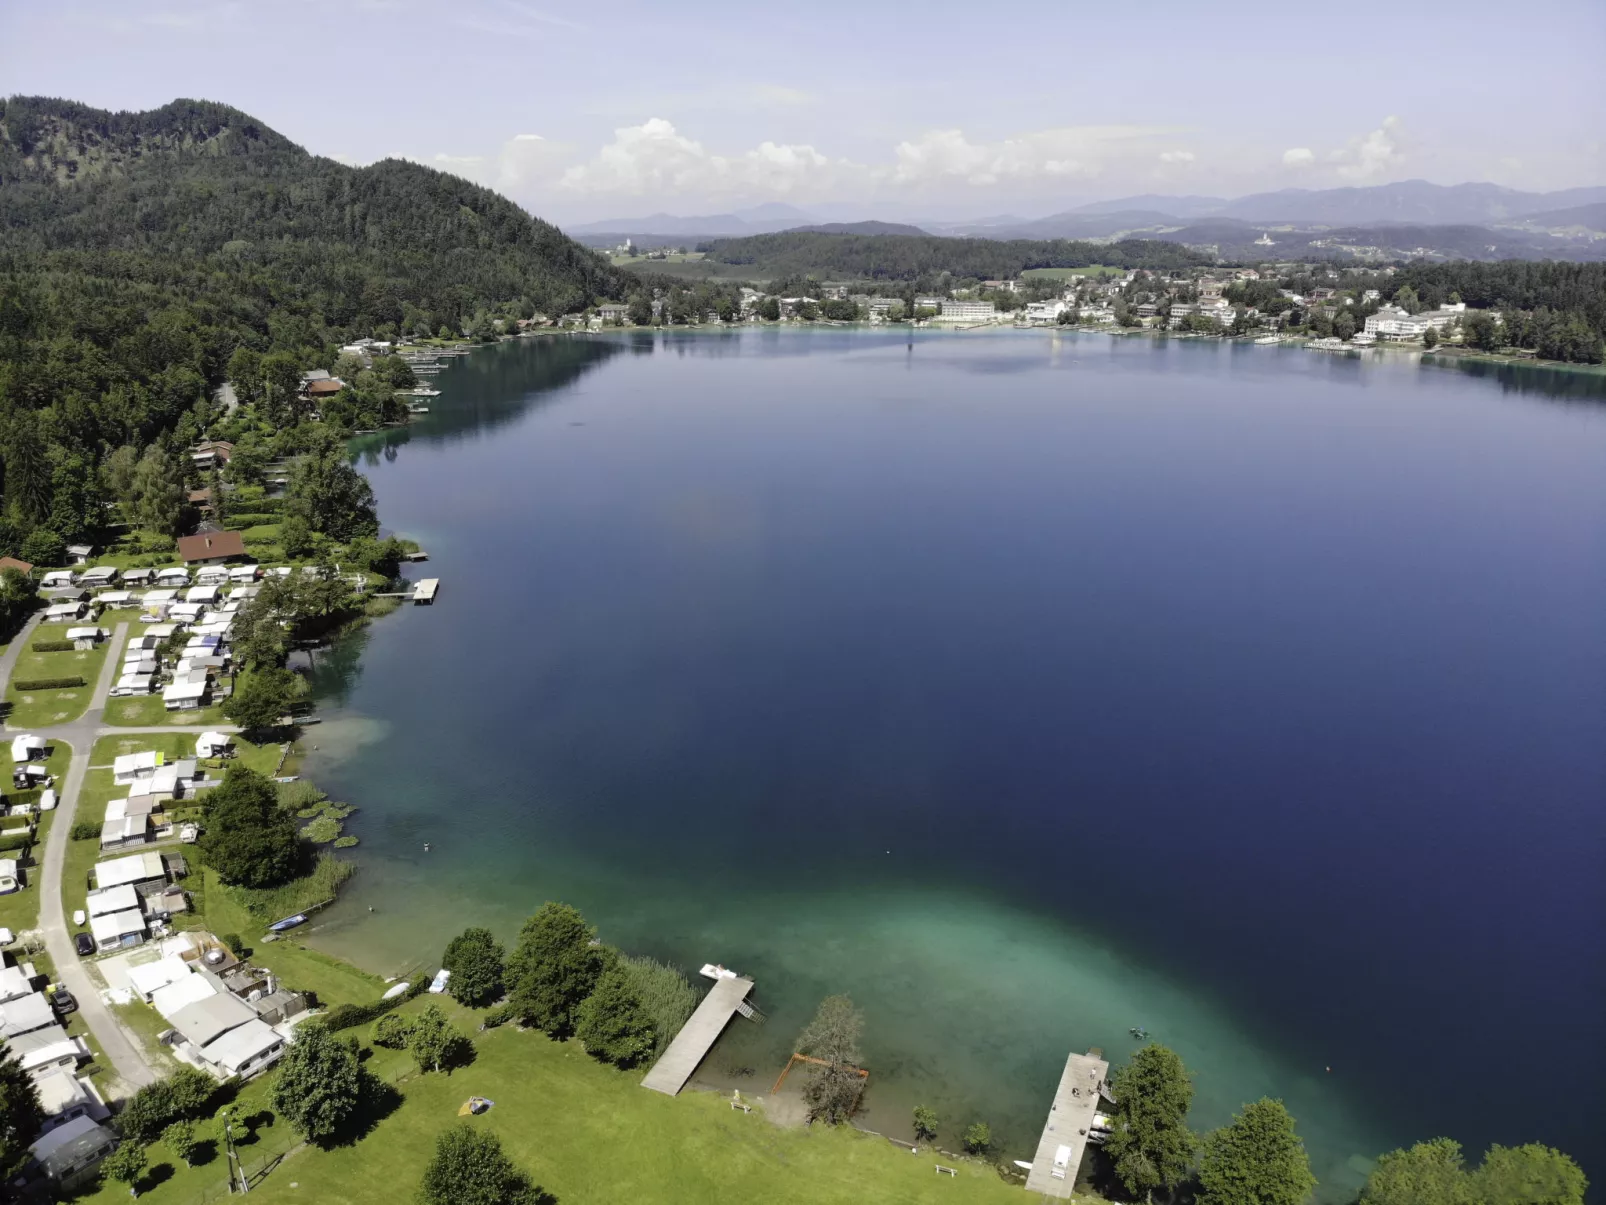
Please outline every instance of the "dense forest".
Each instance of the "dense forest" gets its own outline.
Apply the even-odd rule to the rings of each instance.
[[[790,232],[711,241],[701,247],[713,261],[736,265],[753,265],[755,275],[770,277],[805,276],[866,280],[913,281],[947,272],[954,277],[1011,278],[1028,268],[1072,268],[1102,264],[1121,268],[1180,269],[1210,262],[1204,257],[1174,242],[1132,240],[1103,244],[1063,240],[997,240],[932,236],[873,235]]]
[[[1544,358],[1600,364],[1606,351],[1606,263],[1507,260],[1496,262],[1411,263],[1401,268],[1394,278],[1401,288],[1409,287],[1428,309],[1454,298],[1474,308],[1499,310],[1503,316],[1497,332],[1492,333],[1484,347],[1513,346],[1535,350]]]
[[[51,564],[62,540],[86,539],[105,523],[107,500],[171,499],[186,482],[184,448],[217,425],[212,396],[227,375],[256,407],[277,440],[269,454],[300,451],[299,417],[286,411],[302,368],[335,368],[334,349],[356,335],[483,334],[540,311],[556,315],[634,292],[637,280],[486,188],[413,164],[391,160],[358,170],[313,156],[244,114],[222,105],[181,100],[152,112],[113,114],[65,101],[13,97],[0,103],[0,460],[3,464],[0,551]],[[348,414],[348,426],[369,425],[388,393],[384,373],[353,378],[350,395],[330,400],[327,417]],[[161,531],[180,522],[164,502]],[[237,419],[225,434],[235,438],[245,430]]]

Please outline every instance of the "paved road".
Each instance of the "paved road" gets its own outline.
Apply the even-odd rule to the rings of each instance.
[[[39,928],[59,981],[65,984],[80,1004],[80,1013],[113,1068],[125,1095],[159,1078],[139,1047],[113,1015],[77,956],[63,903],[62,882],[64,864],[77,805],[101,723],[108,693],[120,671],[129,624],[120,622],[112,635],[104,664],[86,713],[75,722],[38,730],[46,740],[69,743],[73,750],[56,814],[47,837],[38,888],[41,894]],[[0,672],[9,673],[10,666],[0,659]],[[7,654],[8,658],[22,640],[20,635]]]

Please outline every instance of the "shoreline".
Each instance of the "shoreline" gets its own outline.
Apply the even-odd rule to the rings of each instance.
[[[665,326],[617,326],[597,328],[543,328],[478,346],[483,348],[518,339],[557,336],[633,334],[649,333],[718,334],[748,330],[807,330],[820,329],[933,331],[954,334],[971,334],[993,330],[1028,331],[1054,334],[1066,332],[1125,338],[1179,339],[1253,345],[1256,339],[1272,332],[1260,331],[1237,336],[1139,328],[1113,329],[1105,325],[1091,326],[1076,324],[1030,326],[1013,323],[944,324],[881,323],[822,320],[812,322],[783,320],[772,322],[707,323]],[[1361,347],[1348,345],[1330,350],[1350,353],[1411,353],[1424,360],[1460,361],[1576,371],[1594,375],[1606,375],[1606,365],[1509,355],[1443,344],[1430,350],[1417,343],[1382,343]],[[1318,336],[1301,334],[1283,335],[1278,345],[1304,346]]]

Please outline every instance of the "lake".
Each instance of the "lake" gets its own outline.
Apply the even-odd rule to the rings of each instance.
[[[1606,977],[1606,377],[1585,372],[1421,362],[1417,357],[1069,333],[752,330],[531,339],[480,350],[442,372],[430,416],[358,446],[388,526],[424,544],[441,601],[384,619],[319,659],[321,713],[307,772],[354,805],[360,872],[311,940],[387,974],[431,963],[451,934],[478,923],[507,936],[546,898],[576,904],[612,943],[687,967],[717,960],[754,976],[764,1024],[737,1021],[703,1069],[707,1081],[765,1095],[820,996],[846,991],[866,1012],[867,1126],[906,1135],[911,1105],[931,1103],[950,1129],[988,1119],[1010,1158],[1030,1154],[1066,1054],[1095,1044],[1119,1062],[1137,1025],[1179,1051],[1196,1076],[1195,1122],[1211,1127],[1263,1093],[1287,1100],[1330,1201],[1352,1194],[1381,1150],[1445,1133],[1467,1145],[1549,1141],[1601,1176]]]

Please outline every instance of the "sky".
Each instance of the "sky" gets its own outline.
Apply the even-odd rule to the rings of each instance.
[[[1405,4],[1362,9],[1195,0],[886,3],[864,0],[561,3],[527,0],[256,0],[252,3],[187,0],[0,0],[0,93],[67,97],[106,109],[150,109],[182,95],[236,105],[311,151],[358,165],[401,155],[487,184],[546,218],[570,224],[655,213],[708,214],[781,201],[830,219],[959,220],[1002,214],[1036,217],[1090,201],[1144,193],[1232,196],[1278,188],[1368,185],[1417,178],[1448,184],[1482,180],[1539,192],[1606,181],[1606,0],[1459,0],[1450,8]]]

